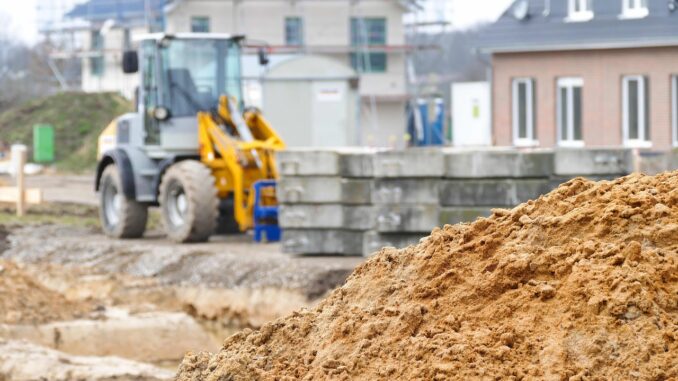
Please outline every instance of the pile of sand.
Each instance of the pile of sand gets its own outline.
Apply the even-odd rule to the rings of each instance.
[[[92,308],[88,303],[82,302],[69,301],[60,294],[44,287],[11,261],[0,260],[0,323],[13,324],[38,324],[51,321],[68,320],[81,317],[88,313]]]
[[[219,354],[187,354],[180,369],[178,380],[405,379],[474,379],[665,380],[678,378],[678,177],[678,172],[650,177],[635,174],[612,182],[593,183],[583,179],[572,180],[549,194],[509,210],[496,210],[490,218],[436,230],[419,245],[400,250],[386,249],[358,268],[343,286],[310,311],[302,311],[269,324],[256,331],[247,330],[228,338]]]

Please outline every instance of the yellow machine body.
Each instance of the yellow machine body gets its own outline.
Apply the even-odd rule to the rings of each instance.
[[[260,180],[275,180],[278,176],[275,160],[275,152],[285,148],[285,144],[277,133],[258,111],[246,111],[242,116],[250,135],[249,139],[238,129],[234,107],[227,96],[221,96],[216,113],[204,112],[198,113],[198,136],[200,160],[212,170],[219,197],[226,198],[232,195],[234,203],[234,218],[242,232],[253,227],[254,183]],[[274,190],[270,189],[262,195],[262,204],[273,205],[277,203]]]

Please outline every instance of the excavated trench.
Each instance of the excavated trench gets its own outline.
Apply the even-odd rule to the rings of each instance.
[[[126,241],[110,240],[91,228],[60,224],[39,224],[0,226],[0,262],[24,279],[25,287],[16,291],[18,299],[36,292],[47,293],[60,302],[48,309],[68,302],[78,306],[80,313],[73,315],[55,315],[54,319],[35,321],[20,318],[9,321],[0,314],[0,379],[7,381],[20,378],[7,370],[21,363],[15,353],[3,353],[3,348],[21,348],[22,353],[36,353],[45,358],[52,358],[51,350],[56,350],[64,356],[88,356],[99,361],[104,355],[111,355],[175,371],[185,351],[209,348],[216,351],[225,337],[245,328],[258,328],[266,323],[299,309],[312,307],[317,300],[342,283],[361,259],[351,258],[292,258],[279,254],[279,248],[274,245],[254,245],[245,238],[226,238],[205,244],[191,245],[174,245],[161,238]],[[46,378],[67,381],[71,378],[48,374]],[[135,375],[135,380],[153,379]],[[23,340],[29,345],[28,349],[21,347]],[[28,303],[26,309],[37,308]],[[21,316],[22,310],[12,316]]]

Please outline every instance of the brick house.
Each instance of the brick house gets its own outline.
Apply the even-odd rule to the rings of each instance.
[[[478,48],[492,55],[492,143],[501,146],[572,147],[631,147],[664,151],[678,146],[678,0],[517,0],[482,36]]]

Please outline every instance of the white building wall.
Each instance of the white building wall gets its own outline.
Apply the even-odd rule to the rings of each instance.
[[[120,28],[112,28],[103,35],[104,44],[102,52],[104,59],[104,69],[101,75],[93,74],[92,69],[91,56],[98,53],[90,50],[92,34],[90,30],[84,30],[79,33],[82,40],[84,49],[82,65],[82,90],[86,92],[118,92],[129,99],[133,98],[135,90],[139,83],[139,74],[124,74],[122,71],[122,57],[124,49],[124,30]],[[140,27],[130,29],[131,38],[134,39],[134,36],[146,33],[144,27]],[[132,48],[137,48],[134,44]]]

